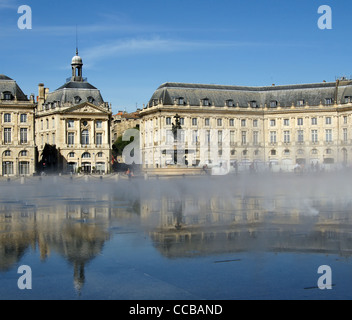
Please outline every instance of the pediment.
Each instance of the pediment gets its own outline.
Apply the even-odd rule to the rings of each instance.
[[[81,114],[102,114],[107,115],[111,113],[109,109],[108,111],[105,107],[97,106],[93,104],[88,102],[84,102],[84,103],[71,107],[65,110],[64,109],[64,113]]]

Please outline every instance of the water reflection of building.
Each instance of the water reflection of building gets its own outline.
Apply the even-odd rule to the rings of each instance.
[[[96,203],[92,204],[88,202],[72,202],[68,204],[56,206],[51,205],[29,206],[24,203],[14,201],[6,204],[0,203],[0,272],[8,271],[18,263],[26,251],[39,249],[40,259],[44,260],[54,252],[60,255],[73,266],[74,286],[79,292],[85,281],[85,266],[100,254],[105,242],[109,240],[109,234],[108,229],[113,219],[122,215],[126,209],[118,208],[114,209],[102,201],[100,205]]]
[[[163,254],[170,257],[189,256],[201,254],[207,255],[217,253],[236,252],[261,249],[279,251],[338,253],[342,255],[350,255],[352,248],[352,218],[350,214],[352,207],[352,202],[343,198],[337,199],[318,198],[309,200],[300,197],[292,198],[286,196],[269,198],[263,197],[244,197],[240,195],[232,197],[210,196],[186,196],[182,198],[164,197],[158,200],[154,199],[144,199],[141,203],[141,217],[144,225],[149,227],[151,236],[155,244]]]

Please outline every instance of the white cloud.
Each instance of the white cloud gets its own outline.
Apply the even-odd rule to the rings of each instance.
[[[82,50],[82,55],[89,65],[91,65],[103,58],[128,55],[134,54],[135,55],[141,54],[156,53],[191,51],[210,48],[212,49],[229,47],[233,47],[256,46],[261,44],[256,43],[244,42],[211,41],[174,40],[170,39],[164,39],[157,37],[158,38],[146,39],[132,39],[115,41],[102,45],[97,46]]]
[[[13,9],[18,7],[17,3],[16,5],[16,0],[0,0],[0,9]]]

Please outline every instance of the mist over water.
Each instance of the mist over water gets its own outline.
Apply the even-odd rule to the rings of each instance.
[[[95,176],[51,176],[22,178],[0,181],[0,282],[4,283],[0,293],[0,299],[13,298],[37,299],[46,298],[41,292],[47,292],[49,286],[57,288],[48,298],[119,299],[189,299],[286,298],[301,297],[316,298],[321,292],[303,290],[316,285],[316,264],[333,264],[340,272],[336,278],[352,278],[349,255],[352,251],[352,226],[351,171],[305,174],[245,174],[220,176],[150,177],[139,176],[129,179],[125,175]],[[36,290],[22,293],[10,280],[16,278],[17,266],[31,264],[35,275]],[[333,292],[333,298],[349,296],[347,290],[339,284]],[[296,281],[292,282],[287,274],[299,270]],[[304,263],[296,261],[298,253],[304,254]],[[208,279],[214,279],[213,289],[209,289]],[[279,290],[273,282],[283,283]],[[257,284],[268,288],[253,289]],[[222,287],[221,293],[214,287]],[[253,277],[259,278],[253,283]]]

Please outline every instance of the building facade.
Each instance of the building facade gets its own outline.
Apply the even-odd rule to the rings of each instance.
[[[122,136],[125,131],[129,129],[138,128],[140,124],[140,119],[139,114],[140,110],[136,110],[138,111],[132,113],[128,113],[121,111],[120,111],[112,117],[112,125],[111,130],[112,144],[116,141],[118,137]]]
[[[248,169],[252,164],[258,169],[269,168],[273,170],[292,171],[298,165],[302,168],[323,168],[330,169],[339,166],[349,166],[352,162],[352,81],[341,79],[336,82],[298,85],[259,87],[248,87],[168,83],[161,85],[154,93],[147,106],[140,112],[141,120],[141,152],[143,167],[148,168],[165,167],[176,164],[180,167],[211,165],[218,165],[230,168]],[[179,130],[175,131],[179,123]]]
[[[104,101],[99,90],[88,82],[82,75],[83,62],[77,51],[71,62],[72,71],[72,75],[64,85],[51,93],[44,86],[44,84],[39,84],[39,89],[38,104],[36,116],[36,144],[38,148],[39,156],[39,160],[44,170],[49,165],[53,168],[59,171],[77,173],[81,172],[90,173],[105,173],[110,172],[111,156],[111,139],[110,135],[111,115],[112,115],[109,104]],[[46,149],[50,146],[54,149],[57,155],[54,159],[48,159]]]
[[[0,75],[0,114],[1,134],[0,153],[1,159],[0,176],[33,175],[36,169],[35,134],[35,103],[33,94],[29,100],[14,80],[4,75]]]

